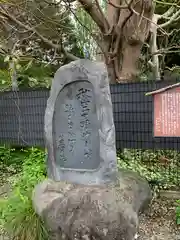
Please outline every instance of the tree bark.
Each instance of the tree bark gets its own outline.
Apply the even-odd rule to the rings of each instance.
[[[138,74],[138,62],[142,47],[149,34],[150,26],[154,10],[152,0],[109,0],[107,8],[107,20],[109,24],[109,29],[105,34],[101,32],[102,36],[100,44],[101,48],[108,71],[111,83],[120,82],[132,82]]]

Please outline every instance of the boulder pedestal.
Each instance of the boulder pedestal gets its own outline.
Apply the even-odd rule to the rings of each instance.
[[[136,174],[130,171],[121,170],[117,178],[117,181],[111,184],[98,186],[73,184],[64,182],[55,182],[52,180],[48,179],[36,186],[33,195],[33,202],[36,213],[41,216],[50,232],[50,239],[68,239],[72,240],[77,239],[82,239],[86,240],[91,239],[116,240],[132,240],[137,232],[138,226],[138,214],[146,209],[151,199],[151,191],[147,182]]]

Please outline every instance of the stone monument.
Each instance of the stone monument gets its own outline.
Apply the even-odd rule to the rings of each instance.
[[[33,202],[36,213],[43,219],[49,232],[49,239],[54,240],[63,239],[68,240],[81,239],[88,240],[92,239],[97,240],[133,240],[138,228],[138,213],[146,208],[151,199],[151,192],[147,182],[135,173],[124,170],[117,171],[115,140],[115,129],[113,119],[112,107],[107,70],[103,63],[94,63],[89,60],[77,60],[60,68],[55,75],[47,105],[45,116],[45,136],[48,153],[47,161],[48,169],[48,179],[36,186],[33,195]]]
[[[50,96],[48,100],[45,115],[45,137],[48,154],[48,176],[56,181],[67,181],[75,183],[88,184],[101,184],[115,180],[117,170],[116,161],[115,130],[113,118],[111,98],[107,73],[103,63],[94,63],[88,60],[82,60],[77,62],[73,62],[60,68],[56,73],[51,89]]]

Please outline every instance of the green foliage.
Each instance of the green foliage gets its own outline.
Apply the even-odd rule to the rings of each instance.
[[[180,160],[180,153],[176,151],[168,150],[158,150],[154,151],[150,150],[125,149],[124,149],[122,152],[118,152],[118,167],[120,168],[129,169],[138,172],[138,173],[149,181],[156,180],[154,181],[160,182],[163,188],[167,188],[175,186],[178,186],[180,179],[179,164],[178,164]]]
[[[39,180],[40,181],[46,177],[46,171],[45,156],[45,152],[42,150],[37,149],[35,148],[31,148],[30,154],[26,156],[22,165],[22,172],[17,180],[17,181],[14,186],[14,187],[24,191],[24,192],[29,190],[30,189],[32,190]]]
[[[94,35],[98,36],[99,29],[97,26],[97,25],[92,19],[87,12],[82,9],[82,7],[77,6],[75,14],[76,14],[76,17],[74,17],[75,25],[75,29],[74,33],[78,40],[78,46],[81,50],[81,51],[84,55],[85,49],[88,50],[89,56],[90,54],[89,58],[95,60],[98,52],[101,52],[97,43],[95,40]],[[100,0],[99,3],[103,12],[106,14],[105,11],[106,13],[107,2],[104,0]]]
[[[4,211],[2,211],[2,217],[6,219],[5,223],[3,222],[5,228],[8,233],[8,235],[13,237],[13,239],[22,240],[28,239],[35,240],[43,240],[48,239],[48,234],[41,219],[38,217],[33,208],[31,199],[31,195],[26,192],[26,196],[22,195],[21,193],[17,193],[17,195],[12,198],[11,197],[11,202],[10,199],[7,207],[7,203],[5,200],[2,202]]]
[[[15,64],[17,80],[19,88],[23,87],[24,88],[31,87],[35,88],[36,87],[50,87],[52,78],[54,74],[58,67],[58,66],[50,64],[48,65],[32,58],[21,58],[17,56],[17,57],[13,59]],[[9,68],[8,55],[4,57],[5,58],[0,57],[0,67],[1,65],[0,74],[0,91],[11,90],[12,83],[11,80],[10,72]],[[3,64],[4,60],[6,62]]]
[[[8,71],[4,70],[5,69],[0,69],[0,91],[4,91],[3,90],[8,88],[8,85],[10,85],[10,77]]]
[[[15,239],[20,240],[30,239],[33,240],[43,240],[48,239],[48,234],[41,219],[37,215],[33,210],[32,201],[31,199],[33,190],[36,184],[46,178],[45,161],[44,163],[45,156],[44,151],[32,148],[28,155],[26,156],[22,165],[22,171],[14,180],[12,186],[13,190],[9,197],[0,201],[0,209],[1,221],[0,225],[4,228],[7,233]]]
[[[23,62],[19,62],[19,68],[17,72],[18,74],[18,83],[20,87],[45,87],[49,88],[51,84],[52,77],[57,69],[57,66],[47,65],[43,64],[45,63],[38,62],[34,60],[30,60],[30,61]]]
[[[98,30],[96,25],[88,14],[80,8],[77,8],[76,13],[75,26],[76,26],[75,30],[75,34],[78,39],[78,47],[79,47],[82,54],[84,54],[84,52],[85,48],[88,52],[90,56],[89,56],[92,60],[95,55],[96,55],[97,45],[95,41],[92,37],[92,33]]]
[[[180,200],[177,200],[178,207],[177,205],[176,210],[176,220],[178,225],[180,225]]]
[[[8,172],[12,173],[16,173],[20,171],[22,168],[22,164],[24,160],[24,158],[28,155],[30,151],[29,149],[25,149],[21,148],[21,149],[10,148],[3,145],[4,146],[0,146],[0,171]]]

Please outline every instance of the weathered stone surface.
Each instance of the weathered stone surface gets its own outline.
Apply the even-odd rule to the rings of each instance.
[[[150,200],[151,202],[152,196],[152,195],[150,187],[147,181],[143,178],[137,173],[130,170],[121,169],[118,173],[118,182],[117,186],[119,185],[118,189],[119,189],[120,194],[124,193],[124,196],[129,196],[129,203],[132,204],[132,208],[133,208],[135,212],[144,212],[148,207]],[[125,200],[128,201],[128,199]]]
[[[48,177],[58,181],[65,181],[82,184],[93,185],[103,184],[114,180],[117,173],[115,139],[115,129],[113,119],[112,106],[110,93],[108,75],[104,63],[92,62],[89,60],[77,60],[60,68],[56,73],[52,85],[50,95],[47,104],[45,115],[45,139],[48,152]]]
[[[109,240],[113,239],[124,240],[132,240],[137,231],[138,223],[138,213],[146,207],[151,199],[151,192],[148,183],[133,172],[122,170],[120,173],[119,178],[114,184],[89,186],[74,184],[63,182],[55,182],[52,180],[47,180],[36,186],[33,197],[34,206],[36,211],[45,221],[48,227],[51,231],[51,239],[61,239],[62,235],[69,239],[105,239]]]

